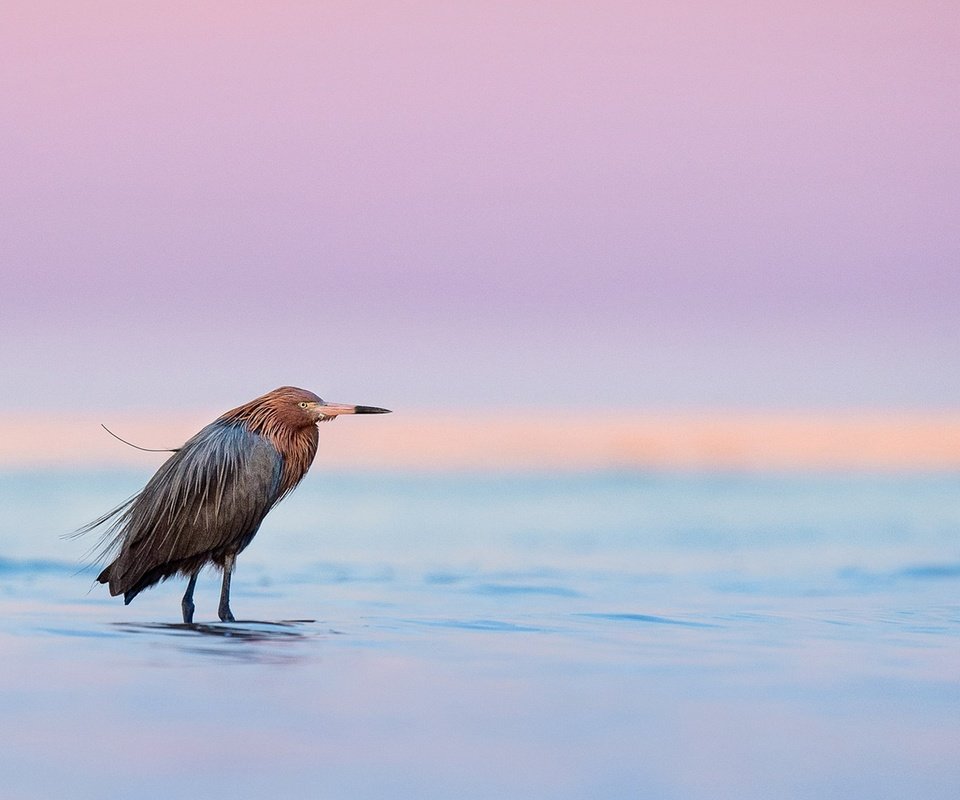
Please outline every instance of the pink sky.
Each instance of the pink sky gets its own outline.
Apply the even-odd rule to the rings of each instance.
[[[535,469],[776,470],[957,471],[960,467],[960,414],[956,412],[851,412],[718,412],[598,413],[579,418],[563,412],[500,413],[485,417],[448,412],[395,414],[385,417],[346,418],[320,427],[320,447],[314,469],[325,472],[361,469]],[[29,412],[0,415],[0,468],[125,466],[147,471],[167,460],[169,453],[147,453],[121,444],[100,428],[106,416],[111,429],[128,441],[152,448],[176,447],[210,420],[199,413],[148,415],[142,410],[76,413],[50,420]]]
[[[331,399],[389,406],[608,408],[956,408],[960,384],[960,11],[951,3],[920,2],[391,3],[7,3],[0,28],[0,214],[0,409],[227,408],[282,383],[302,384]]]

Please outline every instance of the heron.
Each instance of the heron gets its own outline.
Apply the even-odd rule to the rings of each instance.
[[[298,486],[310,467],[318,447],[318,424],[342,415],[391,413],[386,408],[326,402],[311,391],[285,385],[223,414],[174,451],[138,494],[79,530],[84,533],[104,525],[102,558],[117,555],[98,575],[97,582],[108,585],[111,596],[122,595],[127,605],[141,592],[178,573],[189,580],[181,603],[183,622],[192,625],[195,607],[193,597],[199,572],[210,564],[223,571],[218,613],[221,622],[236,621],[230,607],[230,587],[237,556],[251,543],[267,513]]]

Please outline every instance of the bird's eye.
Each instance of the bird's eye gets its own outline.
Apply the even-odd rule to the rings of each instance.
[[[302,401],[298,403],[299,407],[305,409],[310,405],[306,401]]]

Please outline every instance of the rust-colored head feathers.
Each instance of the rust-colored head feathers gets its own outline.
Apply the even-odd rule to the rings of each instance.
[[[385,409],[325,402],[312,391],[284,385],[222,415],[218,421],[243,424],[248,430],[269,440],[283,458],[283,470],[280,487],[280,497],[291,491],[305,475],[315,456],[318,444],[317,423],[331,420],[342,414],[389,413]]]
[[[294,387],[280,387],[222,415],[218,421],[229,423],[240,423],[252,433],[258,434],[271,442],[283,459],[279,496],[282,497],[294,489],[307,472],[316,454],[318,442],[317,420],[311,410],[323,401],[312,392]]]
[[[226,421],[242,421],[251,429],[266,436],[277,427],[284,427],[294,429],[304,428],[314,425],[318,421],[312,410],[324,402],[317,395],[310,391],[293,387],[286,386],[278,388],[223,414],[220,419]]]

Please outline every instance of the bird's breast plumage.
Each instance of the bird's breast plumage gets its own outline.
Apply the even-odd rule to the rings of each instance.
[[[303,416],[295,412],[295,404],[283,394],[283,389],[263,397],[228,412],[218,419],[217,423],[241,426],[250,433],[262,437],[274,447],[282,463],[278,500],[294,489],[306,474],[316,454],[318,443],[318,433],[315,423],[303,424]]]
[[[294,489],[307,473],[315,457],[318,445],[318,432],[315,425],[308,428],[294,429],[287,429],[272,437],[267,437],[276,449],[282,461],[282,468],[279,489],[278,500]]]

